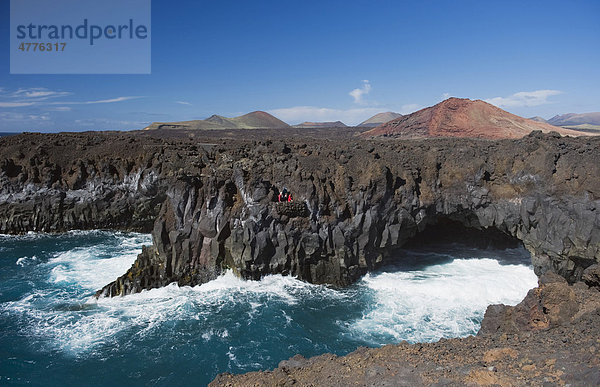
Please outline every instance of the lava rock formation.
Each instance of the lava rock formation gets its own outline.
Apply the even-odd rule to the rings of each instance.
[[[201,285],[229,268],[243,278],[256,279],[268,274],[292,275],[312,283],[345,286],[390,260],[394,251],[429,225],[449,220],[477,229],[493,228],[520,240],[531,253],[536,274],[555,272],[572,283],[581,278],[583,271],[600,260],[600,188],[598,160],[600,139],[588,137],[578,138],[535,132],[520,140],[429,139],[404,141],[321,138],[276,138],[269,140],[234,140],[207,134],[200,143],[197,138],[163,139],[135,134],[88,134],[24,135],[0,139],[0,232],[63,231],[74,228],[152,229],[153,245],[145,247],[129,271],[99,291],[98,296],[124,295],[177,282],[181,285]],[[275,203],[278,192],[286,186],[296,199],[291,206]]]

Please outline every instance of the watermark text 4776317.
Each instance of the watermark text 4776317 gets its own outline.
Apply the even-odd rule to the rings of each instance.
[[[25,51],[29,52],[30,50],[33,52],[38,51],[45,52],[60,51],[64,51],[65,47],[66,47],[67,43],[63,42],[59,43],[42,43],[32,42],[34,43],[26,42],[28,43],[22,42],[18,48],[21,51]]]

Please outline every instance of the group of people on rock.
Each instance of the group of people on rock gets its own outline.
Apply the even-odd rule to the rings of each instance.
[[[282,192],[279,193],[278,198],[278,202],[291,202],[293,201],[292,194],[286,190],[288,189],[286,188],[284,188]]]

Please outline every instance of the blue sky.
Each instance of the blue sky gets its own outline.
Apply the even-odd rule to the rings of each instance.
[[[538,115],[547,118],[560,113],[600,111],[600,1],[357,1],[174,1],[152,0],[152,73],[148,75],[9,75],[9,1],[1,0],[0,49],[5,53],[0,60],[0,131],[120,130],[139,129],[151,122],[207,118],[213,114],[233,116],[256,110],[265,110],[292,124],[304,121],[340,120],[353,125],[380,111],[410,112],[436,103],[448,96],[487,100],[513,113],[528,117]]]

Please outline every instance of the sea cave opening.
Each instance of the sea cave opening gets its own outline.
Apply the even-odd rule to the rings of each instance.
[[[485,228],[466,227],[462,222],[445,217],[438,217],[435,222],[429,224],[400,247],[393,250],[390,254],[390,258],[380,267],[378,271],[405,271],[419,269],[432,265],[447,263],[455,259],[492,259],[503,265],[520,265],[531,266],[531,256],[520,240],[493,227]]]
[[[363,295],[363,309],[359,318],[354,321],[351,326],[353,333],[372,345],[388,344],[405,340],[411,342],[429,342],[444,338],[462,337],[477,334],[487,308],[491,304],[515,305],[521,301],[530,289],[536,286],[537,278],[533,271],[530,254],[519,240],[494,228],[476,229],[449,218],[438,218],[435,224],[430,224],[401,247],[394,250],[384,265],[362,278],[355,286]]]

